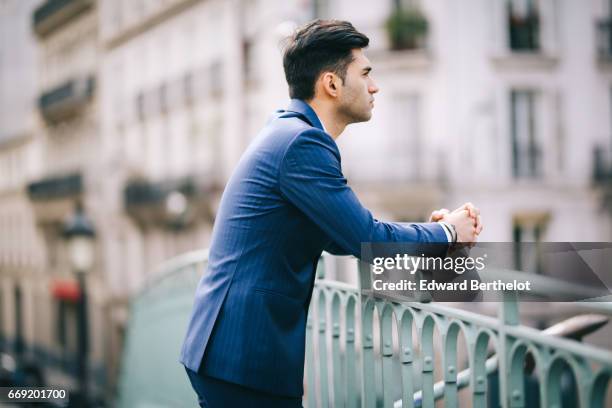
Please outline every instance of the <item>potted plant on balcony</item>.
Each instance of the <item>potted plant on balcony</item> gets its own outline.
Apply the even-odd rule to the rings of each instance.
[[[414,49],[422,47],[428,30],[428,22],[422,12],[415,8],[411,8],[406,10],[396,9],[389,17],[386,22],[386,29],[390,41],[391,49],[395,50],[410,49]]]

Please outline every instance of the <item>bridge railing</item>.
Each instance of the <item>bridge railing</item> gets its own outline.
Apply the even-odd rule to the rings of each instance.
[[[383,294],[372,290],[372,275],[368,264],[359,264],[359,285],[353,286],[323,278],[316,281],[307,328],[306,385],[306,407],[346,406],[351,407],[434,407],[437,400],[443,400],[445,407],[467,406],[480,407],[494,406],[513,407],[604,407],[612,369],[612,352],[578,342],[580,338],[606,324],[612,311],[611,304],[601,300],[571,304],[589,314],[580,315],[542,331],[520,325],[519,296],[516,292],[502,292],[500,301],[492,305],[498,309],[496,318],[445,304],[407,301],[405,297]],[[589,298],[602,293],[591,288],[567,284],[548,277],[530,275],[532,286],[529,294],[549,298],[553,294]],[[479,276],[484,280],[509,282],[525,274],[517,271],[485,270]],[[548,303],[534,302],[528,305],[535,308],[551,307]],[[459,395],[460,389],[466,389],[469,395]],[[458,365],[467,363],[467,367],[461,371]],[[459,354],[460,344],[465,351]]]
[[[445,407],[474,406],[532,407],[533,388],[538,406],[547,407],[557,406],[604,407],[608,384],[612,375],[612,352],[581,343],[575,339],[607,323],[607,316],[612,315],[612,302],[586,302],[573,304],[588,314],[543,331],[520,325],[517,293],[506,292],[504,301],[496,304],[499,310],[496,317],[461,309],[455,305],[408,301],[404,298],[380,294],[372,290],[370,266],[355,266],[358,284],[351,284],[327,278],[321,261],[312,299],[307,328],[307,336],[304,407],[420,407],[433,407],[437,400],[444,400]],[[118,407],[155,406],[197,406],[196,399],[178,358],[197,283],[206,268],[207,251],[199,251],[181,256],[164,264],[148,281],[132,302],[119,383]],[[554,287],[555,282],[538,276],[533,292],[550,293],[550,289],[581,291],[589,288]],[[482,273],[495,279],[509,280],[517,275],[511,271],[487,271]],[[533,303],[534,307],[545,307],[544,303]],[[469,403],[463,403],[467,391]]]

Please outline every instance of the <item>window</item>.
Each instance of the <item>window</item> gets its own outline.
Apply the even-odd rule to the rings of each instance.
[[[537,51],[540,47],[540,21],[538,11],[538,0],[508,0],[507,6],[508,12],[509,44],[511,51]]]
[[[541,176],[542,166],[541,149],[536,136],[536,131],[535,104],[536,96],[534,91],[511,91],[511,126],[512,148],[512,158],[513,174],[514,178],[537,178]]]
[[[597,49],[598,55],[600,59],[607,60],[612,58],[612,17],[608,16],[607,18],[599,20],[597,23]]]
[[[248,38],[242,38],[242,54],[243,78],[245,82],[245,85],[247,85],[254,80],[254,66],[253,62],[254,56],[254,48],[252,40]]]
[[[514,261],[515,270],[528,271],[534,273],[543,273],[542,251],[540,243],[543,241],[543,237],[550,218],[548,213],[534,212],[514,215],[513,223]]]

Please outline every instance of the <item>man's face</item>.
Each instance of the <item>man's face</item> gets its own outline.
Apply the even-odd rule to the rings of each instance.
[[[352,50],[354,60],[349,64],[344,82],[339,97],[338,113],[342,115],[346,118],[348,123],[354,123],[367,121],[371,118],[374,105],[374,94],[378,92],[378,88],[370,76],[371,66],[370,62],[361,49]]]

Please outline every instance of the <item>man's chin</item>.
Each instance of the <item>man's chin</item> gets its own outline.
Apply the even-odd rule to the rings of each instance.
[[[357,123],[366,122],[370,120],[372,116],[372,112],[370,110],[369,112],[361,114],[362,115],[355,115],[353,119],[352,123]]]
[[[364,115],[364,116],[360,122],[365,122],[369,121],[372,117],[372,113],[371,111]]]

